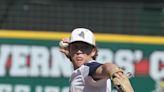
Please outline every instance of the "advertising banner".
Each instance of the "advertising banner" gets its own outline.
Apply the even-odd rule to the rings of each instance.
[[[69,86],[69,78],[73,70],[72,66],[68,59],[61,53],[59,51],[58,43],[62,38],[69,37],[70,33],[64,32],[46,32],[26,31],[20,30],[22,31],[10,30],[1,30],[0,33],[0,92],[68,92]],[[126,71],[130,72],[135,76],[130,79],[135,92],[164,92],[164,37],[142,36],[129,35],[107,34],[101,34],[96,33],[96,39],[97,43],[98,53],[97,61],[101,63],[105,63],[107,62],[114,63],[126,69]]]

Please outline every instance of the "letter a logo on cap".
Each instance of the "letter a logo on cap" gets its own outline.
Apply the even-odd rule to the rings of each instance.
[[[74,42],[79,41],[85,42],[91,45],[96,46],[95,39],[95,37],[93,33],[91,33],[93,32],[88,29],[84,28],[77,28],[72,31],[70,39],[70,43]]]
[[[85,37],[84,36],[84,32],[82,30],[81,33],[78,35],[84,39]]]

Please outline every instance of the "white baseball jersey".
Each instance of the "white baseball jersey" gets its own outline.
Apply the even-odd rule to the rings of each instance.
[[[70,79],[70,87],[69,92],[111,92],[111,80],[109,79],[103,79],[96,81],[92,79],[94,78],[90,77],[95,73],[95,71],[101,64],[96,62],[93,60],[88,63],[83,65],[77,69],[73,71],[73,72]]]

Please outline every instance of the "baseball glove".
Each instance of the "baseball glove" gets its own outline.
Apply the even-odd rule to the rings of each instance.
[[[123,69],[119,67],[117,67],[113,69],[112,70],[109,74],[109,76],[112,81],[114,85],[114,86],[118,92],[134,92],[133,88],[132,87],[128,77],[127,74],[125,74]],[[118,77],[117,78],[116,73],[120,73],[122,74]]]

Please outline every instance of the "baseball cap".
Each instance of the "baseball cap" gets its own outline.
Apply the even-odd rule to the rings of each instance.
[[[91,30],[84,28],[77,28],[73,30],[71,34],[70,40],[70,44],[71,43],[78,41],[81,41],[87,43],[91,45],[96,46],[95,37]]]

